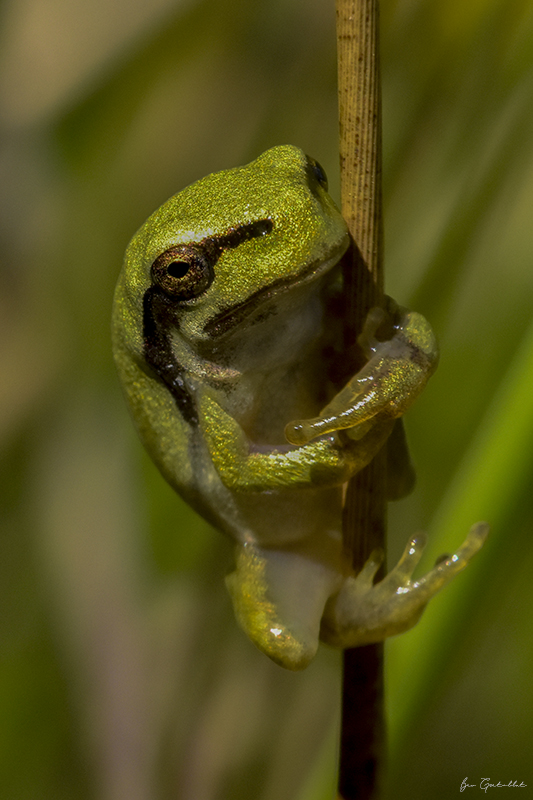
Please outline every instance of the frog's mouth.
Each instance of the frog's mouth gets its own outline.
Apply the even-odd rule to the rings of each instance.
[[[210,338],[217,338],[227,333],[237,326],[263,304],[272,298],[291,290],[294,286],[309,283],[327,272],[336,265],[346,250],[347,242],[342,241],[326,259],[317,259],[306,266],[295,276],[282,277],[256,291],[243,301],[221,310],[205,324],[203,330]]]

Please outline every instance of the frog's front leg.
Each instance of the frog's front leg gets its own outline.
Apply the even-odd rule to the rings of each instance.
[[[376,332],[387,316],[383,309],[373,308],[369,313],[359,342],[369,359],[364,366],[331,401],[316,418],[292,421],[285,428],[286,439],[294,444],[305,444],[318,436],[342,429],[352,438],[359,439],[380,419],[386,418],[395,419],[401,417],[408,409],[421,392],[436,368],[438,360],[438,347],[430,326],[422,315],[402,309],[396,309],[399,317],[391,339],[380,341],[376,338]]]
[[[489,530],[487,523],[477,523],[471,529],[465,541],[455,554],[439,560],[433,569],[420,579],[412,581],[412,574],[421,557],[425,542],[425,536],[420,535],[411,539],[396,567],[381,581],[374,584],[373,579],[383,559],[383,554],[377,551],[373,553],[357,577],[347,577],[338,593],[331,597],[326,606],[321,629],[321,640],[334,646],[346,648],[364,645],[381,641],[388,637],[408,630],[418,621],[429,599],[453,579],[455,575],[466,567],[471,559],[481,549]]]

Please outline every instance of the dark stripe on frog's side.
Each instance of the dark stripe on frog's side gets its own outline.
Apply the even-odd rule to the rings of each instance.
[[[147,363],[162,382],[167,386],[179,409],[182,416],[187,423],[195,426],[198,422],[198,414],[192,396],[187,387],[183,378],[183,369],[176,358],[171,345],[170,330],[175,318],[175,304],[158,286],[151,286],[145,293],[143,299],[143,332],[144,356]]]
[[[180,327],[176,318],[176,310],[181,305],[180,301],[174,300],[165,294],[158,286],[153,285],[148,288],[143,297],[143,349],[146,362],[160,380],[166,385],[175,401],[184,420],[191,425],[198,425],[198,415],[192,395],[185,383],[183,366],[177,360],[171,344],[171,330]],[[262,219],[230,229],[226,233],[216,236],[208,237],[194,245],[203,249],[213,267],[226,249],[232,249],[249,240],[270,233],[274,223],[269,219]]]

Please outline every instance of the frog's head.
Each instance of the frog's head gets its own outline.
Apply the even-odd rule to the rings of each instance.
[[[129,245],[117,291],[117,298],[128,344],[141,358],[150,322],[147,316],[164,316],[194,347],[223,337],[257,313],[257,309],[274,296],[281,295],[296,285],[311,282],[336,264],[348,246],[348,232],[344,221],[327,192],[326,176],[320,165],[294,146],[279,146],[269,150],[249,165],[210,175],[191,185],[162,205],[143,225]]]

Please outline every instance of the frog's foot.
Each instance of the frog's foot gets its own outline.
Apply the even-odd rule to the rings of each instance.
[[[438,349],[434,335],[428,323],[422,315],[402,309],[398,309],[399,321],[393,327],[394,333],[391,339],[382,342],[376,338],[376,332],[386,315],[382,309],[375,308],[370,310],[360,341],[370,360],[365,365],[315,418],[289,422],[285,429],[285,436],[291,444],[302,445],[321,435],[344,429],[351,438],[360,440],[375,423],[377,419],[400,417],[406,412],[420,393],[435,369],[438,361]]]
[[[233,602],[236,619],[256,646],[278,664],[288,669],[297,670],[305,668],[316,654],[319,638],[320,622],[328,597],[339,589],[342,579],[339,572],[299,553],[283,550],[267,550],[248,543],[238,547],[236,570],[226,578],[226,583]]]
[[[479,522],[471,528],[465,541],[455,554],[438,561],[435,567],[419,580],[413,581],[412,574],[421,557],[426,540],[425,534],[411,539],[396,567],[379,583],[373,584],[373,579],[383,559],[383,555],[378,551],[374,552],[356,577],[348,577],[337,595],[331,598],[326,607],[321,630],[321,640],[336,647],[348,648],[378,642],[409,629],[418,621],[428,601],[459,572],[463,570],[482,546],[488,533],[488,524]]]

